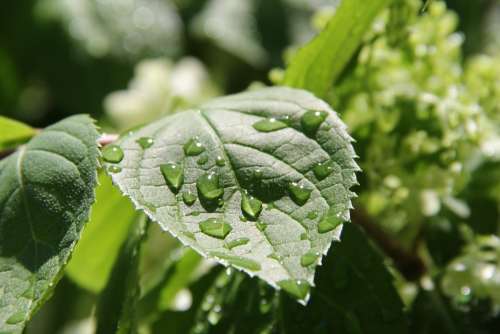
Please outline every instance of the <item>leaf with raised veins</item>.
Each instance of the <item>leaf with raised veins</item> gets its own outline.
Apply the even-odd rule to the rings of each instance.
[[[355,173],[359,168],[353,159],[355,155],[345,126],[327,104],[305,91],[281,87],[275,87],[216,99],[196,109],[169,116],[126,135],[115,144],[123,151],[123,160],[105,163],[114,181],[127,196],[153,220],[197,252],[227,265],[232,265],[252,275],[256,275],[276,288],[283,288],[306,301],[308,287],[313,285],[315,269],[333,241],[339,238],[342,222],[348,221],[352,194],[349,189],[356,181]],[[166,163],[182,167],[182,182],[172,188],[162,168]],[[314,124],[314,131],[306,131],[301,124],[310,124],[310,119],[303,121],[303,116],[310,117],[310,110],[321,112],[323,120]],[[255,125],[264,121],[285,123],[286,127],[260,131]],[[316,165],[328,163],[332,172],[318,179],[313,170]],[[303,266],[300,258],[310,253],[318,255],[318,260]],[[136,142],[140,137],[150,137],[154,142],[146,150]],[[332,215],[340,223],[330,228],[319,228],[321,220],[333,220]],[[232,242],[241,238],[249,239],[246,243]],[[186,202],[186,194],[197,197]],[[192,151],[193,142],[201,149]],[[181,179],[176,169],[175,179]]]
[[[49,296],[61,275],[83,227],[89,216],[89,210],[94,200],[94,188],[97,182],[97,171],[99,151],[97,145],[98,134],[92,120],[84,114],[67,118],[47,128],[12,155],[0,161],[0,332],[20,333],[33,314]]]

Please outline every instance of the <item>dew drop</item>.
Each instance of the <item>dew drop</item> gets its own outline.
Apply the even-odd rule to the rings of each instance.
[[[307,188],[306,187],[295,182],[291,182],[288,186],[288,190],[293,201],[298,205],[303,205],[307,202],[310,197],[312,190]]]
[[[309,213],[308,211],[307,218],[312,220],[316,218],[317,218],[318,215],[317,212],[313,211],[310,211]]]
[[[199,225],[201,231],[205,234],[218,239],[223,239],[231,232],[232,228],[229,224],[217,218],[210,218],[201,222]]]
[[[277,284],[285,291],[294,297],[300,299],[304,299],[307,295],[309,291],[310,287],[306,280],[299,280],[289,279],[287,280],[283,280],[278,282]]]
[[[220,187],[219,180],[219,176],[212,172],[210,173],[206,173],[199,177],[196,182],[197,187],[199,195],[206,200],[211,201],[216,200],[224,194],[224,189]]]
[[[311,265],[315,263],[318,258],[320,254],[318,252],[314,252],[310,251],[302,256],[300,262],[303,267],[306,267]]]
[[[267,119],[260,120],[254,123],[253,126],[255,129],[261,132],[270,132],[282,129],[288,127],[287,123],[284,122],[276,119],[277,118],[265,118]]]
[[[189,215],[194,216],[198,216],[202,213],[199,211],[194,211]]]
[[[102,156],[105,161],[112,163],[118,163],[123,159],[124,155],[123,150],[117,145],[108,145],[103,148],[102,152]]]
[[[182,186],[184,179],[184,175],[183,170],[181,165],[174,163],[168,163],[160,165],[160,169],[163,176],[167,184],[171,189],[172,191],[176,192]]]
[[[222,156],[217,156],[215,161],[216,165],[220,167],[225,166],[226,163],[225,160]]]
[[[244,237],[242,238],[235,239],[226,243],[226,248],[230,249],[243,245],[247,244],[250,240],[249,238]]]
[[[333,170],[333,167],[328,163],[330,162],[326,162],[322,163],[317,163],[313,168],[314,175],[315,175],[317,179],[321,181],[331,174]]]
[[[150,137],[142,137],[136,140],[136,142],[144,149],[146,149],[152,146],[154,142],[154,140]]]
[[[322,111],[308,110],[310,111],[305,112],[301,118],[301,125],[304,131],[308,134],[313,134],[315,133],[326,118],[327,114],[326,112]]]
[[[107,172],[114,173],[118,173],[122,171],[122,168],[118,166],[114,165],[110,165],[107,170],[109,171]]]
[[[248,220],[242,213],[239,217],[240,221],[245,222],[249,221]]]
[[[20,311],[11,315],[5,322],[8,324],[13,325],[22,322],[25,318],[25,314],[21,311]]]
[[[225,260],[231,264],[232,265],[253,271],[258,271],[261,269],[261,265],[257,262],[251,259],[239,256],[230,255],[220,252],[211,252],[210,254],[215,257]]]
[[[184,151],[186,155],[191,156],[195,156],[201,154],[205,149],[205,148],[200,141],[198,137],[192,137],[184,146]]]
[[[245,216],[246,216],[251,219],[256,219],[260,214],[262,210],[262,202],[252,196],[246,194],[242,194],[241,204],[241,208]]]
[[[202,165],[203,165],[208,162],[208,156],[206,155],[201,156],[197,161],[197,164],[201,166]]]
[[[333,230],[335,228],[343,223],[342,219],[339,218],[337,214],[335,214],[335,210],[330,209],[326,215],[323,218],[318,225],[318,233],[326,233]]]
[[[307,240],[308,238],[307,232],[306,234],[305,232],[300,235],[300,240]]]
[[[254,177],[257,179],[261,179],[263,175],[263,173],[261,169],[255,169],[254,173]]]
[[[188,192],[184,192],[182,195],[183,202],[187,205],[190,206],[194,204],[197,198],[197,196],[190,191],[186,191]]]
[[[271,259],[273,259],[280,263],[282,263],[283,259],[283,257],[276,253],[272,253],[267,256],[267,257]]]
[[[260,221],[257,221],[256,224],[257,229],[259,229],[259,231],[263,232],[267,228],[267,224],[264,223]]]

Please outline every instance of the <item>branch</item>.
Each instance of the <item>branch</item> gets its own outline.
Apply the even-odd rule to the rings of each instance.
[[[358,208],[352,211],[352,222],[362,227],[365,231],[376,243],[384,252],[385,254],[393,260],[395,266],[406,279],[410,281],[417,281],[426,271],[426,267],[422,259],[417,255],[407,250],[396,240],[390,236],[371,220],[363,209]]]

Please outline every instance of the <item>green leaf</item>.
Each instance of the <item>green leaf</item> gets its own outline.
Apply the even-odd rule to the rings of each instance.
[[[327,104],[304,91],[281,87],[249,92],[213,100],[196,110],[187,111],[167,117],[129,134],[117,142],[124,154],[123,160],[115,163],[107,162],[106,167],[111,168],[113,180],[138,208],[184,243],[203,255],[213,257],[225,265],[231,264],[251,275],[256,275],[276,288],[282,280],[300,280],[308,285],[313,285],[315,268],[334,240],[338,240],[342,224],[330,224],[331,228],[318,230],[320,221],[336,217],[344,222],[349,220],[350,199],[354,194],[348,190],[356,182],[355,173],[359,168],[353,160],[354,154],[350,139],[343,124]],[[302,116],[310,110],[322,111],[326,116],[315,132],[305,135],[301,123]],[[183,182],[172,188],[160,168],[167,163],[175,163],[183,169]],[[285,122],[290,126],[269,132],[255,129],[254,124],[263,120],[271,122],[275,119]],[[319,181],[312,170],[316,164],[326,162],[332,166],[331,173]],[[307,266],[301,265],[301,257],[310,252],[318,254],[318,261]],[[256,200],[251,209],[243,200],[246,195],[263,202],[263,209],[259,210]],[[144,150],[136,141],[142,137],[152,137],[153,144]],[[183,199],[185,193],[198,194],[196,202],[185,203]],[[248,237],[248,242],[232,248],[233,240]]]
[[[181,251],[181,254],[175,254],[169,259],[169,263],[162,278],[141,298],[140,305],[140,310],[144,318],[154,318],[158,312],[163,311],[171,307],[178,292],[187,287],[195,275],[196,269],[198,269],[202,258],[194,251],[188,249]]]
[[[33,314],[47,299],[59,279],[84,225],[88,218],[90,208],[94,200],[94,190],[97,180],[97,171],[99,153],[96,142],[98,134],[91,119],[84,115],[70,117],[47,128],[15,153],[0,162],[0,332],[19,333]]]
[[[293,87],[307,89],[320,97],[324,97],[328,88],[334,83],[360,44],[365,33],[377,15],[392,0],[373,0],[369,1],[359,0],[342,0],[333,17],[325,29],[311,41],[299,50],[292,60],[285,74],[284,84]]]
[[[0,150],[11,148],[25,142],[36,134],[36,130],[27,125],[18,121],[1,116],[0,117]]]
[[[147,218],[140,216],[130,228],[130,232],[127,240],[120,250],[120,254],[113,268],[109,282],[101,295],[97,309],[97,325],[96,334],[106,334],[115,333],[120,334],[137,333],[136,305],[140,295],[139,280],[139,262],[140,246],[145,235]]]
[[[97,293],[103,289],[109,277],[113,264],[117,257],[121,246],[126,238],[130,226],[136,217],[137,213],[129,201],[112,185],[111,180],[105,173],[99,176],[99,185],[96,189],[96,202],[92,208],[91,217],[75,249],[71,259],[66,269],[66,273],[71,279],[82,287],[91,291]]]
[[[302,333],[306,332],[319,333],[391,333],[400,334],[407,333],[407,321],[403,312],[403,305],[398,294],[393,285],[393,278],[383,263],[383,259],[370,244],[367,238],[357,225],[345,224],[342,236],[342,242],[334,244],[327,257],[324,266],[318,270],[316,279],[317,287],[312,293],[311,301],[307,309],[282,299],[281,319],[280,328],[287,333]]]

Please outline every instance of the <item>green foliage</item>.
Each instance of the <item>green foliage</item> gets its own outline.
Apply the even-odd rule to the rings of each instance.
[[[96,334],[116,333],[120,334],[137,333],[137,320],[135,314],[136,304],[140,296],[139,279],[139,257],[141,244],[145,235],[147,219],[143,216],[139,216],[130,228],[129,237],[121,248],[119,256],[113,268],[109,281],[100,298],[97,308],[97,325]]]
[[[0,14],[0,111],[31,126],[0,116],[0,333],[50,334],[55,333],[234,333],[361,333],[484,334],[497,332],[500,325],[500,97],[500,62],[497,31],[500,5],[491,0],[372,0],[249,0],[241,3],[228,0],[89,0],[6,1]],[[124,134],[99,136],[89,116],[75,116],[46,127],[71,113],[90,112],[105,132]],[[266,80],[292,87],[265,88]],[[242,93],[208,100],[247,89]]]
[[[85,116],[73,116],[48,127],[15,153],[0,162],[0,289],[1,293],[0,316],[0,331],[19,333],[36,310],[49,296],[60,277],[84,225],[88,218],[90,207],[94,201],[94,187],[97,181],[96,169],[98,161],[97,132],[91,119]]]
[[[99,178],[99,185],[96,189],[96,203],[93,205],[89,222],[86,226],[78,243],[74,251],[66,269],[66,274],[74,281],[84,288],[96,293],[101,291],[105,286],[121,246],[127,237],[129,228],[137,215],[131,203],[112,185],[111,180],[104,172]]]
[[[106,167],[122,191],[134,201],[135,205],[177,238],[203,255],[215,258],[226,265],[230,264],[265,280],[274,287],[289,280],[295,284],[312,285],[315,267],[329,247],[332,240],[338,239],[340,231],[339,223],[349,220],[350,199],[353,194],[348,190],[356,181],[354,173],[358,168],[354,161],[351,140],[333,111],[325,104],[306,92],[284,88],[270,88],[214,100],[203,105],[197,110],[183,112],[160,120],[126,135],[116,144],[117,150],[123,150],[123,160],[111,152],[103,152]],[[319,163],[329,164],[329,172],[318,178],[312,169]],[[305,119],[310,120],[310,111],[318,113],[319,123],[301,122]],[[142,138],[151,138],[152,145],[143,148],[138,141]],[[312,253],[316,258],[310,263],[303,264],[300,259]],[[186,202],[185,193],[198,195],[195,202]],[[322,221],[326,221],[326,228],[318,228]],[[305,298],[307,294],[298,294],[299,299]],[[336,225],[328,222],[338,220]],[[280,127],[271,126],[280,122]],[[180,133],[171,130],[182,129]]]
[[[366,31],[377,15],[390,1],[386,0],[376,0],[367,2],[360,0],[352,0],[341,2],[327,26],[316,38],[302,48],[293,57],[285,75],[284,84],[294,87],[306,89],[320,97],[324,97],[331,85],[336,81],[353,54],[359,46]]]
[[[35,130],[27,125],[17,121],[1,116],[0,117],[0,148],[2,150],[18,146],[18,145],[27,141],[35,135]]]

